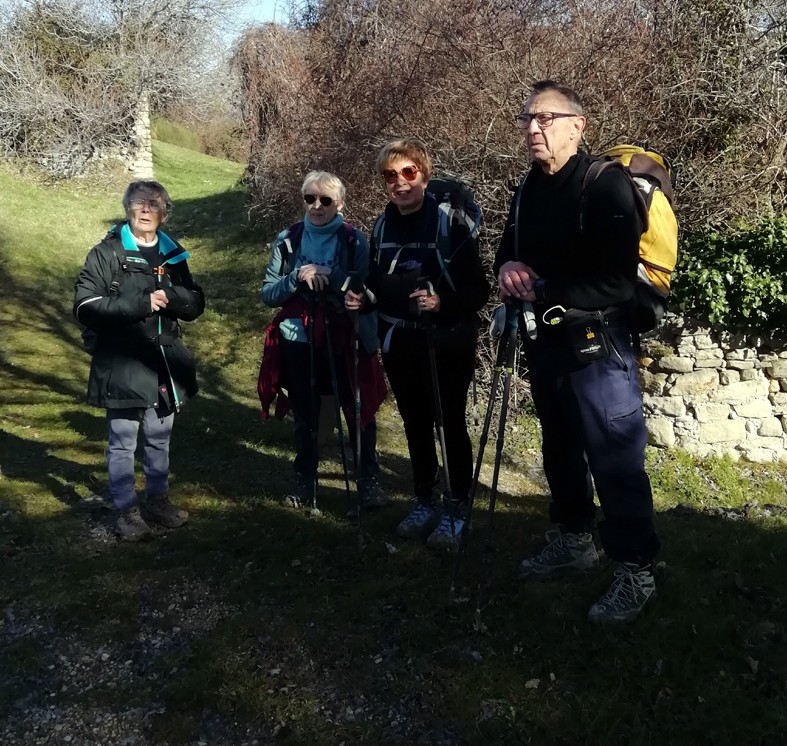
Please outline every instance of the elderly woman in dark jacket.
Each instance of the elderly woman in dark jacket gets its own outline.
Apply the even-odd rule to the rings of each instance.
[[[413,471],[415,506],[396,529],[403,538],[428,535],[427,546],[440,549],[456,549],[462,529],[472,477],[472,450],[465,417],[467,395],[474,370],[478,320],[477,313],[487,301],[490,289],[474,237],[463,218],[455,212],[448,225],[442,218],[436,199],[426,190],[432,171],[432,161],[424,143],[416,139],[403,139],[386,144],[376,160],[389,202],[376,224],[370,249],[369,289],[376,295],[383,364],[404,424]],[[433,336],[451,490],[443,516],[433,493],[440,477],[434,436],[435,410],[428,342],[430,332]],[[349,309],[358,308],[364,300],[358,295],[348,292],[345,303]],[[445,237],[450,248],[442,257],[437,244],[446,245]],[[434,332],[426,329],[426,314]]]
[[[169,447],[175,412],[197,393],[195,358],[181,340],[179,320],[192,321],[204,311],[204,293],[192,279],[186,261],[190,254],[158,228],[167,222],[171,205],[166,189],[155,181],[134,181],[128,186],[122,200],[127,220],[113,227],[101,242],[91,250],[75,284],[74,313],[78,321],[87,327],[93,355],[88,386],[88,403],[106,409],[108,422],[107,461],[110,493],[119,515],[115,526],[120,537],[133,542],[152,534],[146,519],[172,529],[186,522],[189,514],[171,504],[168,494]],[[134,483],[134,455],[141,423],[144,439],[145,500],[140,511]]]

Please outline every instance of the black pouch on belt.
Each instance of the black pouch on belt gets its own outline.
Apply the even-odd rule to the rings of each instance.
[[[567,342],[573,351],[577,361],[585,363],[605,359],[609,354],[609,345],[605,320],[602,311],[589,312],[576,309],[568,309],[562,319],[561,326]]]

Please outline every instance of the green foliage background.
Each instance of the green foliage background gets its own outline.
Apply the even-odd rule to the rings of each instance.
[[[717,230],[700,231],[689,235],[682,242],[680,259],[673,287],[673,305],[684,313],[729,327],[751,327],[778,332],[787,332],[787,290],[784,285],[787,274],[787,216],[783,216],[762,220],[751,226],[741,225],[725,231]]]

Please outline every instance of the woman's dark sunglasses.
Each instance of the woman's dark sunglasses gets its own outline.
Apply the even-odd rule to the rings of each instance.
[[[320,203],[324,208],[330,206],[333,202],[333,198],[326,196],[317,196],[313,194],[304,194],[303,198],[307,205],[313,205],[318,198]]]
[[[419,171],[418,167],[412,166],[407,166],[398,171],[391,169],[385,169],[382,171],[382,175],[387,184],[391,184],[395,183],[399,174],[403,176],[406,181],[413,181],[416,177]]]

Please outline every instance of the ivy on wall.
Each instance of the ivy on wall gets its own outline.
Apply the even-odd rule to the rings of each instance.
[[[704,231],[687,236],[682,242],[679,262],[673,285],[672,305],[685,314],[706,319],[713,323],[731,327],[739,326],[758,327],[764,330],[786,332],[787,328],[787,215],[761,221],[752,226],[742,226],[724,232]]]

